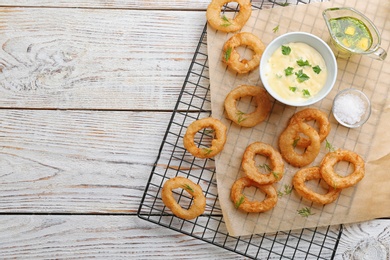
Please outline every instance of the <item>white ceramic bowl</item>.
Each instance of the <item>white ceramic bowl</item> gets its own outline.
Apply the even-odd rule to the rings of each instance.
[[[335,83],[337,76],[337,64],[335,56],[328,44],[318,37],[312,34],[304,32],[291,32],[282,35],[276,38],[269,44],[267,46],[261,58],[260,65],[260,78],[265,88],[272,97],[284,104],[292,106],[307,106],[315,103],[321,100],[328,95],[328,94],[332,89]],[[298,101],[293,101],[285,99],[275,92],[271,86],[268,83],[266,75],[266,67],[269,60],[272,55],[281,45],[285,45],[293,42],[300,42],[308,44],[319,52],[322,56],[326,64],[328,72],[324,87],[315,95],[304,100]]]

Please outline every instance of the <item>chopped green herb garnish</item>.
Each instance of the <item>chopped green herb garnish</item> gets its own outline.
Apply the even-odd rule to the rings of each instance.
[[[291,87],[290,85],[289,89],[290,91],[295,92],[296,92],[297,88],[298,87]]]
[[[307,74],[303,73],[303,70],[300,70],[294,74],[297,76],[297,80],[300,84],[301,83],[309,79],[310,78]]]
[[[240,123],[247,119],[248,118],[243,117],[243,116],[245,113],[241,111],[237,111],[237,112],[236,114],[238,118],[237,119],[238,123]]]
[[[282,197],[282,196],[291,194],[291,193],[293,189],[293,187],[289,185],[284,185],[284,189],[283,191],[279,191],[277,192],[278,196],[278,197]]]
[[[279,29],[279,25],[278,25],[272,29],[275,34]]]
[[[203,152],[207,155],[208,155],[214,150],[207,148],[203,148]]]
[[[232,49],[230,46],[226,51],[224,57],[227,62],[229,60],[231,55]]]
[[[321,68],[317,65],[318,66],[313,67],[313,71],[317,74],[319,74],[321,72]]]
[[[191,186],[187,185],[189,184],[184,184],[183,187],[184,189],[189,191],[193,193],[194,191]]]
[[[304,61],[301,59],[299,60],[297,60],[297,64],[302,67],[303,66],[310,66],[310,62],[309,64],[308,60]]]
[[[284,194],[288,195],[291,194],[292,190],[293,190],[293,186],[289,185],[284,185]]]
[[[331,143],[326,139],[325,141],[326,143],[326,147],[325,145],[326,149],[327,149],[331,152],[335,151],[335,149]]]
[[[215,132],[213,129],[208,129],[210,130],[206,130],[205,129],[204,134],[208,135],[206,134],[211,134]]]
[[[222,25],[223,27],[227,27],[231,25],[231,21],[224,15],[223,14],[222,19],[224,22]]]
[[[310,97],[311,95],[309,91],[310,90],[304,89],[302,91],[303,96],[306,97]]]
[[[281,47],[282,51],[282,54],[285,55],[289,55],[291,52],[291,48],[288,46],[286,46],[282,45]]]
[[[312,213],[310,208],[306,207],[298,210],[297,209],[298,214],[302,216],[302,217],[306,217],[306,218],[310,216],[310,215],[314,215],[314,213]]]
[[[294,68],[292,67],[288,67],[283,71],[285,72],[285,76],[288,76],[293,74],[293,72]]]
[[[268,164],[264,163],[263,165],[259,165],[258,167],[263,169],[267,172],[271,171],[271,168]]]
[[[235,208],[239,208],[239,207],[245,200],[245,196],[243,195],[242,194],[238,201],[235,202]]]
[[[272,173],[276,180],[277,179],[278,181],[280,174],[280,173],[272,171]]]
[[[300,137],[299,137],[295,139],[294,138],[293,144],[292,144],[294,148],[296,147],[300,139]]]

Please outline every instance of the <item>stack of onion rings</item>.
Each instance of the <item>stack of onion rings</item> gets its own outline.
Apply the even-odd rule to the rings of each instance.
[[[271,145],[260,142],[254,142],[247,147],[244,153],[242,161],[242,167],[244,171],[245,176],[257,183],[261,185],[271,184],[281,180],[284,174],[284,163],[280,154]],[[255,164],[255,156],[259,154],[267,157],[270,161],[270,172],[266,174],[261,173]]]
[[[234,71],[240,74],[247,73],[253,70],[259,66],[261,57],[264,51],[265,46],[260,39],[253,34],[248,32],[241,32],[234,35],[224,44],[223,49],[223,56],[222,61],[227,64],[228,67]],[[254,54],[250,60],[242,59],[241,61],[240,55],[236,49],[236,48],[240,46],[247,46],[253,50]]]
[[[308,165],[313,162],[318,155],[320,151],[320,138],[316,130],[310,126],[306,124],[301,122],[296,122],[298,123],[291,124],[282,132],[279,138],[279,146],[282,157],[291,165],[297,167],[302,167]],[[310,138],[310,143],[302,154],[298,153],[295,149],[295,144],[297,136],[299,136],[299,133],[303,133]]]
[[[227,136],[226,137],[227,129],[226,127],[220,120],[210,117],[206,118],[200,119],[193,122],[189,125],[185,134],[183,138],[183,143],[185,148],[194,156],[198,158],[210,158],[218,154],[223,148],[225,144]],[[200,129],[211,128],[214,130],[214,137],[209,148],[201,148],[196,146],[194,141],[195,135]]]
[[[319,167],[312,167],[299,170],[293,177],[293,185],[298,194],[312,202],[325,205],[330,203],[336,200],[342,190],[343,189],[351,187],[355,185],[363,179],[365,174],[365,165],[364,161],[356,152],[339,149],[335,151],[327,153],[321,162]],[[314,179],[324,180],[328,187],[328,192],[325,194],[319,194],[309,189],[305,186],[305,182]],[[342,160],[352,164],[354,168],[352,173],[344,177],[336,173],[334,169],[335,165]]]
[[[272,106],[267,93],[263,88],[255,86],[247,85],[240,85],[230,92],[225,99],[224,105],[228,118],[238,125],[245,127],[252,127],[260,123],[266,119],[270,111]],[[257,106],[255,111],[247,114],[239,111],[237,107],[237,99],[247,96],[252,96],[255,101]]]
[[[234,32],[240,30],[245,24],[251,15],[252,9],[250,0],[212,0],[208,7],[207,6],[206,17],[209,25],[215,29],[224,32]],[[240,8],[237,16],[233,19],[228,18],[220,15],[222,6],[230,2],[237,2]]]
[[[327,184],[334,188],[341,189],[350,187],[356,184],[361,180],[362,180],[365,174],[365,164],[363,159],[356,153],[351,151],[339,149],[333,152],[327,153],[321,162],[320,167],[321,174],[323,179],[325,180]],[[334,167],[339,161],[346,161],[354,165],[354,171],[347,176],[343,177],[335,172]]]
[[[254,213],[258,213],[267,211],[271,209],[276,205],[278,198],[276,190],[273,185],[261,185],[253,181],[246,177],[241,178],[236,180],[232,186],[230,195],[231,199],[237,208],[246,212]],[[243,193],[244,188],[252,186],[258,188],[262,192],[266,194],[266,198],[262,201],[252,201],[248,199]]]
[[[267,211],[271,209],[276,205],[278,198],[277,192],[273,184],[281,179],[284,174],[284,164],[281,155],[270,145],[260,142],[254,142],[246,148],[242,161],[242,167],[244,172],[244,176],[236,180],[233,184],[231,190],[231,199],[235,205],[235,207],[245,212],[251,213],[256,212],[258,213]],[[248,200],[243,193],[244,188],[251,186],[258,188],[261,192],[266,194],[264,201],[256,201]],[[266,157],[270,160],[270,173],[264,174],[258,170],[255,164],[255,157],[258,153]]]
[[[323,112],[317,109],[311,108],[306,108],[294,114],[291,118],[289,122],[289,124],[293,124],[299,122],[315,121],[318,125],[319,129],[318,133],[320,138],[320,142],[324,141],[328,135],[331,129],[331,125],[326,114]],[[299,141],[295,144],[299,147],[306,147],[310,144],[310,140],[304,137],[301,137]]]
[[[331,203],[337,199],[342,189],[336,189],[328,185],[328,190],[326,194],[320,194],[314,191],[309,189],[305,184],[306,181],[315,180],[321,180],[322,178],[319,167],[311,167],[309,168],[305,168],[298,171],[294,176],[292,182],[294,188],[299,195],[315,203],[321,204],[323,205]]]
[[[172,213],[181,218],[189,220],[189,219],[193,219],[202,214],[205,210],[206,203],[206,199],[204,195],[201,187],[197,184],[188,179],[183,177],[177,176],[165,182],[163,186],[161,195],[163,203],[172,211]],[[193,198],[192,204],[189,209],[185,209],[180,206],[177,202],[173,196],[172,190],[176,189],[181,188],[187,191]]]

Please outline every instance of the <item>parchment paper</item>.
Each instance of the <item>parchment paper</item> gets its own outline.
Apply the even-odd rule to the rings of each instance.
[[[209,27],[207,31],[207,39],[210,73],[212,116],[221,119],[228,127],[228,138],[224,150],[216,158],[216,167],[219,198],[226,224],[230,235],[235,236],[330,225],[334,224],[358,222],[380,217],[390,217],[390,128],[390,103],[389,99],[390,77],[390,56],[384,61],[378,61],[365,56],[354,56],[348,59],[338,58],[338,72],[337,81],[332,91],[324,100],[311,106],[327,113],[332,126],[331,131],[327,139],[332,146],[351,150],[361,155],[366,160],[366,175],[358,185],[343,190],[337,201],[325,206],[317,205],[303,199],[294,192],[286,195],[285,188],[291,187],[291,180],[297,169],[286,163],[284,179],[274,185],[280,194],[277,207],[265,213],[244,213],[236,209],[230,199],[230,189],[234,181],[242,176],[241,161],[245,148],[254,141],[260,141],[270,144],[278,150],[277,142],[279,135],[286,126],[288,119],[296,112],[304,108],[286,106],[273,100],[273,108],[266,121],[252,128],[241,128],[227,119],[223,106],[224,99],[231,90],[240,84],[248,84],[262,86],[258,69],[246,75],[237,75],[231,71],[221,62],[223,43],[234,34],[218,32]],[[322,14],[323,10],[329,7],[354,7],[365,14],[374,21],[382,36],[382,47],[389,52],[390,34],[390,1],[377,0],[365,1],[350,0],[346,1],[337,0],[329,2],[274,8],[253,11],[252,16],[242,30],[254,33],[266,44],[281,34],[292,31],[305,31],[316,35],[328,42],[329,36]],[[355,129],[349,129],[338,124],[330,111],[334,97],[340,90],[352,87],[362,90],[372,102],[372,114],[365,126]],[[321,151],[317,158],[310,166],[317,166],[328,150],[323,142],[321,147]],[[306,207],[310,209],[311,215],[303,218],[297,211]],[[239,105],[250,105],[251,100],[241,100]],[[274,33],[274,29],[278,26],[278,30]]]

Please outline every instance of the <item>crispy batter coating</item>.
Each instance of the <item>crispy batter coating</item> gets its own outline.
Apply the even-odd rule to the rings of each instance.
[[[163,186],[161,196],[164,203],[176,216],[188,220],[193,219],[202,214],[205,210],[206,203],[206,199],[204,195],[201,187],[197,184],[188,179],[183,177],[177,176],[166,181]],[[178,188],[185,189],[193,198],[192,204],[189,209],[185,209],[181,207],[175,199],[171,190],[178,189]]]
[[[279,152],[274,149],[271,145],[265,143],[259,142],[254,142],[247,147],[244,153],[242,160],[242,167],[244,171],[245,176],[257,183],[261,185],[274,183],[282,179],[284,172],[284,163],[281,156]],[[262,155],[269,158],[270,164],[270,172],[266,174],[260,172],[255,162],[255,155]]]
[[[240,30],[245,24],[251,15],[252,9],[250,0],[212,0],[207,9],[206,13],[206,17],[209,25],[213,28],[220,31],[225,32],[234,32]],[[239,5],[239,11],[236,16],[232,19],[228,18],[225,15],[221,16],[221,10],[224,4],[230,3],[228,2],[237,2]]]
[[[232,186],[231,191],[231,199],[235,205],[235,207],[243,211],[253,213],[265,212],[271,209],[276,205],[278,198],[277,193],[275,188],[272,184],[268,185],[261,185],[253,181],[246,177],[242,177],[236,180]],[[243,193],[244,187],[250,187],[253,186],[257,188],[262,192],[266,194],[266,198],[262,201],[252,201],[247,198]]]
[[[224,44],[223,49],[222,61],[227,64],[228,68],[240,74],[247,73],[253,70],[259,66],[261,57],[264,51],[265,46],[261,40],[253,34],[248,32],[241,32],[234,35]],[[247,46],[255,52],[250,60],[242,59],[236,48],[240,46]]]
[[[325,205],[331,203],[337,199],[342,189],[336,189],[328,185],[328,190],[326,194],[320,194],[316,192],[309,189],[305,184],[306,181],[314,180],[318,180],[322,179],[319,167],[311,167],[309,168],[305,168],[298,171],[294,176],[292,182],[294,188],[299,195],[312,202]]]
[[[289,124],[285,130],[281,134],[279,138],[279,144],[280,152],[282,156],[287,162],[293,166],[298,167],[302,167],[308,165],[313,162],[319,153],[320,149],[320,138],[316,130],[310,126],[301,122],[294,124]],[[295,150],[296,146],[297,137],[302,133],[310,138],[310,145],[306,147],[303,153],[299,153]]]
[[[225,99],[224,105],[228,118],[238,125],[245,127],[252,127],[264,121],[268,116],[270,112],[272,105],[267,94],[266,90],[262,88],[257,86],[245,85],[240,85],[234,89],[229,93]],[[250,113],[244,113],[238,110],[237,106],[237,102],[240,98],[248,96],[252,96],[256,104],[256,110]]]
[[[185,148],[194,156],[200,158],[209,158],[213,157],[219,153],[223,148],[225,144],[227,136],[227,128],[220,120],[210,117],[207,118],[200,119],[193,122],[189,125],[183,138],[183,143]],[[197,132],[205,128],[212,128],[214,131],[214,137],[209,148],[201,148],[196,146],[194,139]]]
[[[318,133],[320,138],[320,142],[324,141],[328,135],[331,129],[331,125],[326,114],[323,112],[317,109],[313,108],[306,108],[294,114],[291,118],[289,123],[292,124],[299,122],[315,121],[318,125],[319,129]],[[311,140],[305,137],[303,137],[295,144],[299,147],[305,147],[309,146]]]
[[[356,153],[352,151],[339,149],[335,151],[327,153],[321,162],[320,166],[320,170],[322,177],[326,182],[329,186],[339,189],[347,188],[356,184],[364,178],[365,172],[365,163],[363,159]],[[354,167],[354,171],[348,175],[344,177],[335,172],[334,167],[339,161],[345,161],[351,163]]]

